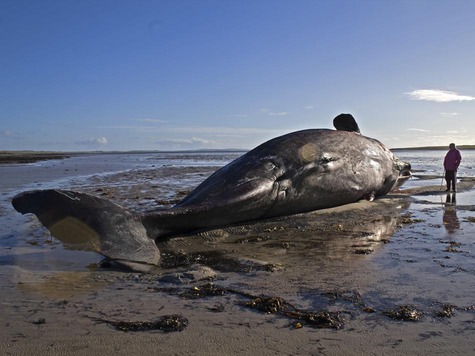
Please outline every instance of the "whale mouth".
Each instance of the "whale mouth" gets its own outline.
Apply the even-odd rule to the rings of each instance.
[[[408,180],[412,177],[411,166],[409,163],[402,161],[398,161],[397,164],[399,172],[399,175],[395,186],[396,188],[401,186]]]
[[[399,177],[408,179],[408,178],[412,177],[412,174],[411,169],[409,164],[409,168],[405,169],[402,171],[400,171],[400,173]]]

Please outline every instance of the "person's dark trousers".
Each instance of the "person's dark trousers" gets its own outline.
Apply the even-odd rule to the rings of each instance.
[[[456,171],[450,170],[446,170],[445,174],[445,178],[447,183],[447,190],[450,190],[451,186],[454,192],[456,189],[456,180],[455,175]]]

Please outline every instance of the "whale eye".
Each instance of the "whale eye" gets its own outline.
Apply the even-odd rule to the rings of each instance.
[[[319,161],[320,164],[328,164],[330,162],[338,160],[334,158],[329,156],[322,156]]]
[[[273,170],[277,167],[276,166],[273,162],[266,162],[265,165],[265,169],[269,171]]]

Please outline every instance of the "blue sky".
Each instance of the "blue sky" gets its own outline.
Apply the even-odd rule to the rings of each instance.
[[[0,0],[0,150],[158,150],[232,148],[249,148],[278,135],[305,128],[331,128],[333,117],[342,112],[354,114],[363,134],[376,138],[392,148],[432,145],[475,144],[475,47],[473,42],[475,1],[467,0],[352,1],[258,0],[158,0],[154,1],[134,0]]]

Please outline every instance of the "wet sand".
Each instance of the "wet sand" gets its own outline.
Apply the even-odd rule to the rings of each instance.
[[[474,182],[461,182],[456,196],[441,192],[439,186],[425,186],[393,193],[373,202],[364,201],[337,208],[202,232],[194,235],[175,237],[159,243],[164,265],[148,275],[99,266],[100,256],[91,252],[66,249],[49,235],[32,216],[22,216],[2,205],[3,240],[11,241],[0,253],[1,328],[0,349],[1,354],[124,354],[271,355],[388,355],[397,354],[424,355],[471,354],[475,352],[475,238]],[[205,179],[216,167],[164,167],[159,170],[140,170],[92,177],[80,187],[82,191],[102,196],[133,210],[145,211],[171,205],[185,195],[197,179]],[[182,331],[145,330],[133,331],[134,326],[160,325],[147,323],[178,314]],[[5,200],[12,198],[13,190],[2,193]],[[120,321],[124,327],[127,331],[116,330]]]

